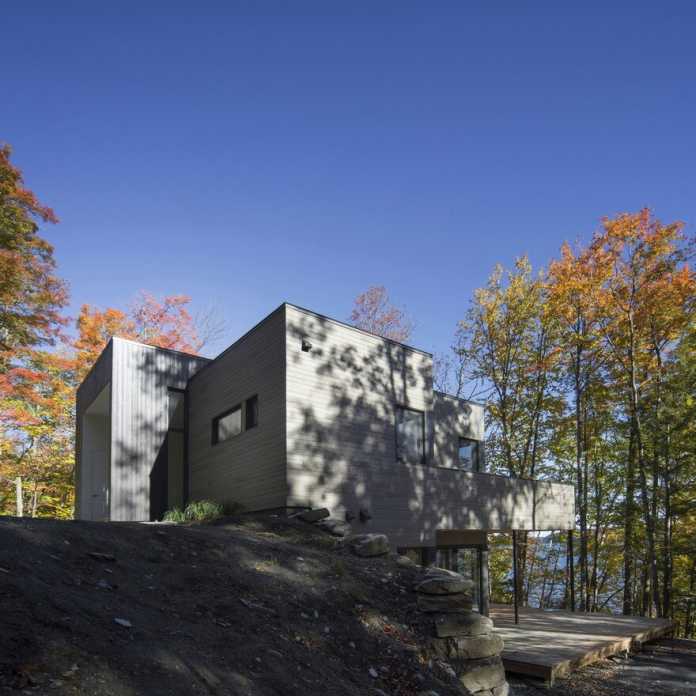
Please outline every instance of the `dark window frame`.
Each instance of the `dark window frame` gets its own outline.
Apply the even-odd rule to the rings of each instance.
[[[253,395],[241,401],[234,406],[217,415],[212,419],[211,424],[212,429],[211,434],[211,445],[213,446],[238,438],[245,432],[258,426],[259,422],[258,393]],[[236,411],[241,410],[240,420],[241,426],[240,432],[227,438],[223,439],[219,439],[219,421]],[[256,400],[256,422],[249,426],[247,416],[250,402]]]
[[[420,414],[421,418],[422,451],[419,460],[420,464],[425,464],[427,460],[426,439],[426,434],[425,411],[401,404],[396,403],[394,415],[395,433],[395,447],[396,461],[402,463],[414,463],[408,461],[400,455],[399,438],[399,410],[408,411]]]
[[[243,413],[240,414],[240,418],[242,427],[239,433],[224,439],[219,439],[219,422],[224,418],[238,410],[242,411],[243,402],[230,408],[216,416],[212,420],[212,445],[217,445],[235,438],[242,434],[244,432]]]

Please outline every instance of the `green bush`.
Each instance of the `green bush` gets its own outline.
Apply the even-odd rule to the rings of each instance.
[[[185,521],[185,515],[184,511],[177,507],[175,507],[170,510],[166,511],[163,516],[163,521],[170,522],[181,522]]]
[[[207,500],[195,501],[188,504],[184,511],[184,516],[187,521],[207,521],[217,519],[223,516],[224,510],[223,505]]]
[[[207,500],[190,502],[183,511],[177,507],[171,509],[164,513],[163,520],[168,522],[203,521],[209,521],[217,519],[223,516],[224,510],[223,505]]]

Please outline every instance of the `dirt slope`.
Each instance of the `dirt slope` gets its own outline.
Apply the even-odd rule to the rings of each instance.
[[[417,612],[411,587],[419,571],[398,566],[393,558],[360,559],[331,537],[302,522],[269,515],[242,517],[211,525],[174,526],[113,523],[67,522],[4,518],[0,522],[0,692],[101,695],[170,694],[426,694],[433,689],[441,696],[463,693],[437,664],[430,667],[420,655],[428,632]]]

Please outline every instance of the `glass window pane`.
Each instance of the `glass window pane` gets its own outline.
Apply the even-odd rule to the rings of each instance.
[[[241,411],[241,407],[236,407],[234,410],[223,416],[217,419],[217,442],[221,442],[237,435],[241,433],[242,428]]]
[[[480,585],[479,550],[475,548],[460,548],[455,550],[456,558],[454,565],[452,569],[461,574],[465,579],[470,581],[472,585],[472,592],[473,606],[474,610],[478,611],[480,602]]]
[[[460,436],[458,454],[459,464],[461,468],[470,471],[478,471],[478,442],[467,438],[461,438]]]
[[[258,396],[255,395],[247,400],[246,405],[246,429],[250,429],[258,425]]]
[[[401,460],[409,462],[421,462],[424,458],[424,415],[422,412],[403,408],[397,409],[397,457]]]

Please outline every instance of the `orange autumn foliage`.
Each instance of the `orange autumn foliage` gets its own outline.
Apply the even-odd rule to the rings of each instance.
[[[161,300],[143,290],[127,312],[112,308],[103,310],[84,304],[76,321],[78,336],[73,344],[76,352],[77,371],[80,379],[85,375],[112,336],[116,336],[163,348],[173,349],[197,355],[202,345],[193,319],[187,308],[191,299],[183,295],[166,296]]]

